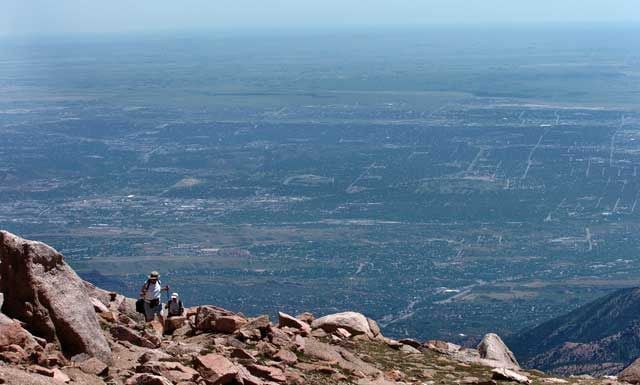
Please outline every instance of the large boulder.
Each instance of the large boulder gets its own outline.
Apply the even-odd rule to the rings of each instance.
[[[231,334],[238,330],[248,323],[247,319],[239,315],[222,308],[214,306],[207,305],[198,307],[196,313],[194,323],[196,331],[223,333]]]
[[[230,361],[225,357],[219,354],[211,353],[212,354],[203,355],[196,357],[194,366],[208,385],[222,385],[234,381],[239,372],[238,368]]]
[[[621,381],[627,382],[632,384],[636,384],[640,383],[640,358],[638,358],[628,366],[618,375],[618,379]]]
[[[373,338],[373,334],[370,328],[368,320],[363,314],[355,312],[343,312],[324,316],[313,321],[311,325],[313,329],[322,329],[327,332],[334,332],[340,328],[344,329],[354,335],[364,334]]]
[[[484,336],[477,348],[481,358],[481,359],[492,361],[496,363],[490,366],[501,367],[511,369],[519,369],[520,367],[514,355],[497,334],[489,333]]]
[[[94,356],[106,363],[112,362],[111,351],[99,325],[91,300],[86,290],[84,283],[64,261],[62,255],[44,243],[26,240],[5,231],[0,231],[0,292],[4,293],[4,302],[2,312],[25,323],[27,328],[35,335],[59,344],[66,355],[71,356],[82,353]]]

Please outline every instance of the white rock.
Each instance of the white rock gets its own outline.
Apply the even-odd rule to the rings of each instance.
[[[531,384],[531,380],[527,377],[512,370],[504,368],[497,368],[492,370],[493,375],[492,376],[493,379],[498,380],[514,381],[523,384]]]
[[[408,354],[421,354],[420,350],[417,349],[409,345],[404,345],[404,344],[400,347],[400,351],[401,351]]]
[[[355,312],[344,312],[342,313],[338,313],[325,316],[317,319],[312,322],[312,329],[322,329],[327,332],[333,332],[340,328],[342,328],[354,335],[366,334],[367,336],[374,337],[366,317],[363,314]]]
[[[491,333],[486,334],[478,346],[477,349],[480,355],[480,358],[484,360],[495,361],[495,363],[487,363],[486,366],[499,367],[497,368],[520,369],[520,366],[514,355],[497,334]]]

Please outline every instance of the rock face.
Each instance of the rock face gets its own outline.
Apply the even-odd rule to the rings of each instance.
[[[83,282],[64,261],[62,255],[52,248],[42,243],[23,239],[5,231],[0,231],[0,292],[4,293],[4,302],[2,312],[25,323],[28,329],[36,336],[40,336],[51,342],[59,343],[65,353],[69,356],[85,353],[98,358],[105,362],[111,362],[111,351],[99,325],[90,299],[87,293]]]
[[[343,312],[324,316],[313,321],[311,325],[313,329],[322,329],[327,332],[333,332],[340,328],[345,330],[354,335],[364,334],[373,338],[373,334],[370,328],[368,320],[363,314],[355,312]]]
[[[481,358],[486,360],[495,361],[497,367],[501,367],[511,369],[519,369],[520,367],[514,355],[504,343],[500,337],[492,332],[484,336],[477,348]]]

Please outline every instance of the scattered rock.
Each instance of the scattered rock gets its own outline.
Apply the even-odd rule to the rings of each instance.
[[[400,347],[400,351],[409,354],[421,354],[421,351],[409,345],[404,345],[404,344]]]
[[[373,337],[382,337],[381,331],[376,321],[372,319],[368,318],[367,317],[367,321]]]
[[[256,361],[256,358],[251,353],[244,349],[240,348],[234,348],[231,352],[230,356],[233,358],[236,358],[245,360]]]
[[[52,379],[53,377],[54,382],[61,383],[68,383],[71,381],[70,377],[63,372],[59,369],[58,368],[54,368],[53,370],[53,374]]]
[[[401,381],[405,379],[406,375],[402,372],[396,369],[392,369],[394,370],[389,370],[384,373],[384,377],[387,379],[394,381]]]
[[[386,379],[382,376],[376,378],[372,379],[368,378],[363,378],[359,379],[356,383],[358,385],[400,385],[394,381],[391,381]]]
[[[194,322],[195,329],[202,332],[214,332],[231,334],[239,330],[248,323],[247,319],[225,309],[214,306],[206,305],[208,306],[199,306],[196,311]]]
[[[264,365],[253,364],[246,367],[250,373],[258,377],[273,381],[280,382],[286,382],[286,377],[283,370],[278,368]]]
[[[131,343],[135,345],[151,349],[157,348],[158,344],[153,342],[147,338],[140,335],[133,330],[125,326],[121,325],[116,325],[111,328],[111,334],[114,339],[121,341],[126,341]]]
[[[421,377],[427,379],[431,379],[435,377],[436,371],[433,369],[424,369],[420,374]]]
[[[80,363],[79,367],[84,373],[91,374],[98,376],[104,376],[108,374],[109,367],[105,363],[94,357],[92,357]]]
[[[310,325],[314,320],[315,318],[312,313],[308,312],[304,312],[296,316],[296,318]]]
[[[399,349],[404,345],[397,341],[393,339],[384,337],[386,338],[383,338],[383,343],[384,341],[386,345],[393,349]]]
[[[232,381],[239,372],[238,368],[230,361],[222,355],[212,353],[210,354],[198,356],[195,361],[195,367],[197,370],[207,383],[212,385],[225,384]]]
[[[492,370],[492,378],[496,380],[507,381],[512,381],[523,384],[530,384],[531,380],[527,377],[512,370],[504,368],[496,368]]]
[[[161,376],[145,373],[138,373],[129,378],[125,383],[125,385],[172,385],[172,383],[167,379]]]
[[[109,310],[107,306],[103,304],[100,300],[96,299],[97,298],[90,297],[91,304],[92,304],[95,311],[97,313],[109,312]]]
[[[137,361],[142,364],[151,361],[165,361],[173,359],[171,355],[159,349],[155,349],[151,350],[148,350],[139,357]]]
[[[5,297],[2,311],[7,315],[25,322],[27,329],[51,342],[58,342],[66,355],[71,356],[80,353],[86,353],[110,363],[112,358],[111,351],[99,325],[89,296],[82,280],[76,274],[64,261],[62,255],[52,248],[40,242],[26,240],[5,231],[0,231],[0,292],[12,294]]]
[[[430,340],[424,343],[423,345],[425,348],[446,354],[449,354],[457,352],[461,349],[462,346],[451,343],[445,341],[435,340]]]
[[[238,366],[238,373],[236,376],[236,380],[240,383],[244,385],[263,385],[264,381],[250,373],[248,369],[242,366]]]
[[[357,357],[352,353],[341,347],[327,344],[311,338],[306,338],[304,355],[329,362],[334,362],[343,369],[355,372],[360,372],[369,376],[378,376],[381,372],[374,366],[365,362]]]
[[[422,347],[422,343],[421,343],[414,339],[406,338],[404,339],[402,339],[398,340],[399,343],[410,346],[414,348],[419,349]]]
[[[216,319],[214,326],[213,331],[217,332],[230,334],[234,332],[239,329],[247,323],[247,321],[245,318],[235,315],[225,315],[227,316],[222,316]]]
[[[352,335],[350,332],[343,328],[337,328],[334,333],[335,333],[336,336],[343,339],[347,339],[351,337]]]
[[[198,379],[198,373],[197,371],[178,362],[160,361],[150,361],[136,368],[136,372],[154,374],[164,377],[174,384],[181,381],[192,381]]]
[[[52,381],[51,377],[44,376],[39,374],[25,371],[17,368],[2,366],[0,366],[0,384],[15,385],[52,385]]]
[[[164,332],[167,333],[171,333],[185,325],[186,321],[187,320],[185,316],[173,316],[166,319],[165,324]]]
[[[33,335],[22,327],[20,323],[13,320],[0,313],[0,357],[4,358],[8,361],[16,363],[26,361],[30,355],[34,354],[43,350],[41,346]]]
[[[290,327],[295,329],[300,330],[301,334],[305,336],[311,332],[311,328],[309,324],[285,313],[279,312],[279,327]]]
[[[568,381],[563,379],[557,378],[552,378],[549,377],[545,378],[541,378],[542,382],[550,384],[567,384],[568,382]],[[625,381],[628,382],[630,381]]]
[[[269,333],[269,339],[272,344],[278,347],[283,347],[288,348],[292,346],[293,342],[291,336],[283,330],[279,328],[275,327],[271,327]]]
[[[297,362],[297,357],[294,353],[287,349],[282,348],[273,357],[274,359],[285,363],[289,365],[293,364]]]

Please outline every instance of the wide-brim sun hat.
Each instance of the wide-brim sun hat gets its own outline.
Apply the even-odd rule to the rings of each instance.
[[[156,271],[152,271],[149,275],[149,279],[154,279],[155,277],[155,279],[159,278],[159,273]]]
[[[179,297],[178,293],[175,293],[175,292],[171,294],[171,298],[177,298]]]

